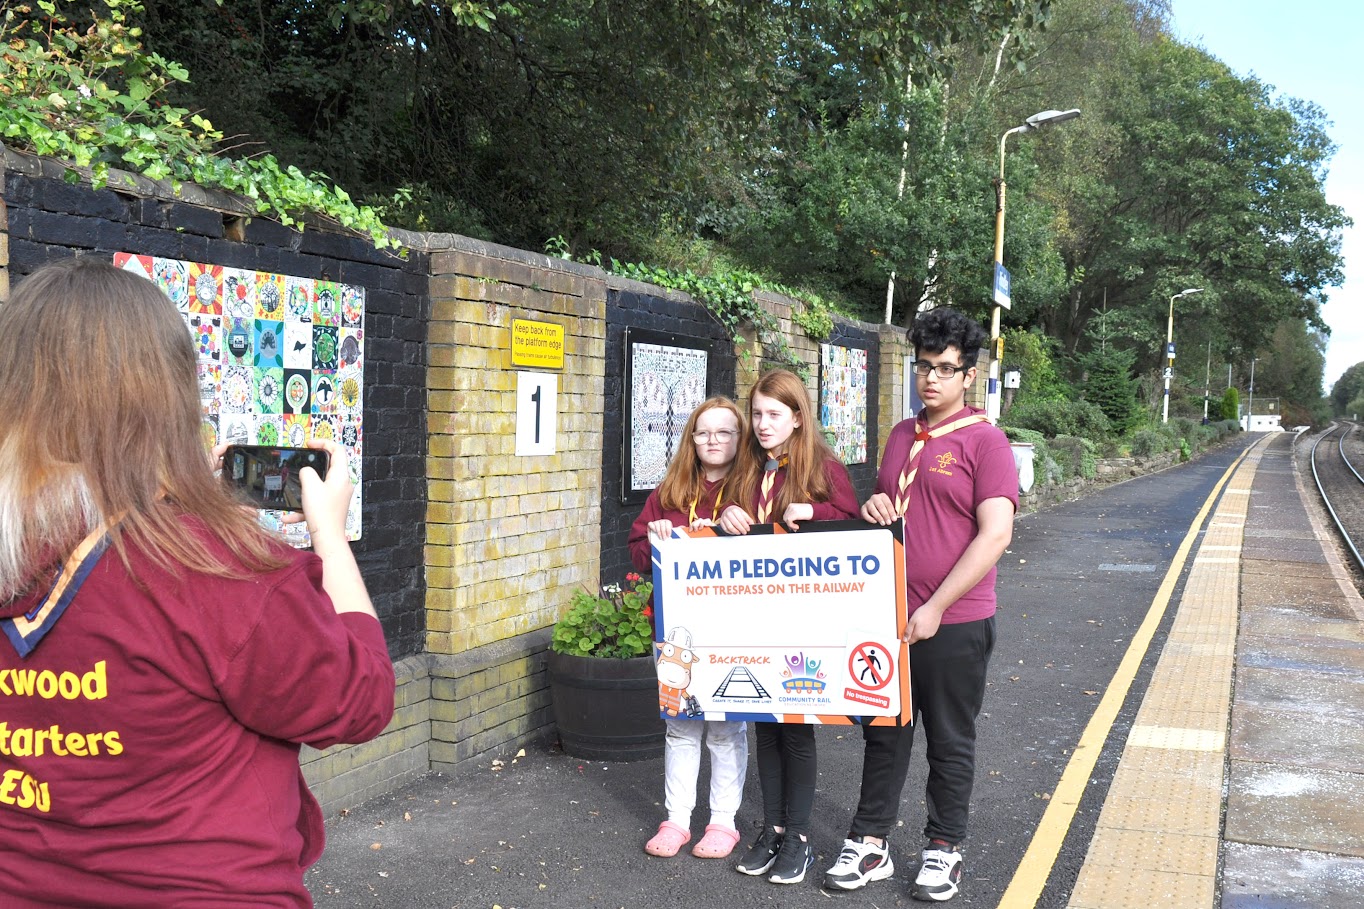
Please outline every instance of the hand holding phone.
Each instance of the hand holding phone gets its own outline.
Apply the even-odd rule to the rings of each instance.
[[[260,509],[300,512],[304,510],[301,471],[304,467],[313,467],[321,480],[325,480],[330,464],[329,452],[325,449],[230,445],[224,453],[222,475],[224,482],[246,503]]]
[[[315,551],[321,553],[320,547],[333,538],[342,546],[346,546],[345,533],[346,517],[355,491],[350,476],[346,449],[335,441],[314,439],[308,442],[310,449],[328,457],[329,469],[325,475],[304,473],[302,477],[304,513]]]

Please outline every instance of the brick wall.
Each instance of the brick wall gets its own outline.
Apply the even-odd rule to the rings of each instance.
[[[543,732],[550,718],[543,664],[549,629],[577,588],[595,588],[599,570],[601,509],[606,286],[600,270],[459,237],[429,237],[426,242],[431,266],[427,430],[428,434],[427,651],[432,654],[431,759],[433,767],[457,767],[489,750]],[[517,318],[553,323],[566,329],[564,368],[553,371],[558,377],[556,448],[553,455],[522,457],[515,454],[517,372],[529,370],[511,365],[511,326]]]
[[[365,439],[363,537],[353,546],[395,659],[422,651],[422,568],[425,483],[424,385],[425,259],[420,253],[405,260],[375,250],[368,241],[312,229],[299,233],[265,220],[252,220],[239,240],[228,239],[227,225],[236,221],[240,201],[194,187],[184,187],[200,204],[183,203],[168,186],[141,179],[118,191],[64,182],[64,168],[54,162],[0,149],[5,163],[3,198],[8,210],[8,274],[15,281],[46,263],[76,255],[93,255],[108,259],[120,251],[352,283],[366,287]]]
[[[365,240],[311,228],[301,234],[265,220],[240,221],[246,205],[232,197],[185,184],[177,193],[168,185],[113,173],[110,187],[94,191],[88,183],[66,183],[63,165],[0,148],[3,179],[0,196],[0,299],[7,297],[7,285],[46,263],[79,254],[110,258],[120,251],[352,283],[366,287],[365,439],[363,537],[352,546],[374,602],[401,679],[399,715],[381,737],[368,745],[305,754],[305,769],[327,807],[342,807],[427,771],[429,723],[425,714],[430,685],[423,649],[424,640],[425,394],[426,257],[418,251],[405,260],[377,250]]]

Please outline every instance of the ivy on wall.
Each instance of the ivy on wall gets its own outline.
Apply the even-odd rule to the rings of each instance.
[[[804,306],[793,310],[792,319],[815,341],[827,339],[833,328],[832,312],[828,304],[816,295],[800,292],[766,281],[756,274],[740,270],[724,271],[705,275],[634,263],[623,263],[612,258],[608,270],[615,274],[666,288],[685,292],[703,304],[739,345],[745,341],[742,331],[745,326],[752,325],[767,358],[793,370],[804,379],[808,377],[808,367],[790,348],[775,316],[760,305],[753,295],[756,290],[765,289],[790,297]]]

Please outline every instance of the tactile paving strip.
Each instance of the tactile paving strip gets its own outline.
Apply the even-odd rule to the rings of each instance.
[[[1210,909],[1215,905],[1225,754],[1235,653],[1242,532],[1259,451],[1247,456],[1229,483],[1191,564],[1179,608],[1098,819],[1096,831],[1067,909],[1148,909],[1153,906]]]

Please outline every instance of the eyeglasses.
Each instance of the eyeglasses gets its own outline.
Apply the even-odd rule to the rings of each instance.
[[[699,444],[707,443],[713,439],[720,443],[725,444],[733,440],[738,435],[737,431],[727,430],[713,431],[715,432],[699,431],[694,432],[692,436],[694,443]]]
[[[914,371],[918,376],[925,377],[932,372],[942,379],[952,379],[958,372],[962,372],[972,367],[964,366],[955,366],[948,364],[934,364],[925,360],[915,360],[912,365]]]

